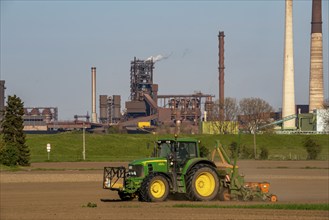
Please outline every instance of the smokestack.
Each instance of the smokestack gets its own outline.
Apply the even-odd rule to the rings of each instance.
[[[5,109],[5,88],[6,90],[5,86],[5,82],[4,80],[0,80],[0,120],[2,120],[3,116],[3,112]],[[1,131],[1,127],[0,129]]]
[[[92,123],[96,123],[97,121],[96,104],[96,67],[91,67],[92,79],[92,108],[91,121]]]
[[[292,0],[285,0],[285,33],[284,44],[284,65],[283,88],[283,93],[282,114],[282,118],[295,114],[295,105],[294,82],[294,71],[293,38],[293,4]],[[291,119],[293,120],[283,121],[283,129],[295,129],[295,119]]]
[[[312,11],[311,34],[311,38],[310,61],[310,70],[309,93],[309,112],[313,112],[314,109],[319,109],[323,108],[324,95],[323,74],[323,55],[322,32],[322,15],[321,0],[312,0]]]
[[[219,31],[218,39],[219,43],[219,83],[219,118],[220,120],[224,120],[224,68],[225,70],[224,63],[224,36],[225,38],[224,32]]]

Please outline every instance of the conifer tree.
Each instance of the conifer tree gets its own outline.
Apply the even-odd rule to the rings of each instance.
[[[6,107],[3,120],[1,122],[3,137],[2,135],[3,147],[1,151],[1,162],[6,165],[13,165],[30,166],[30,152],[29,148],[26,144],[25,134],[23,132],[24,127],[23,122],[24,108],[23,103],[20,98],[15,95],[13,96],[8,96],[7,106]]]

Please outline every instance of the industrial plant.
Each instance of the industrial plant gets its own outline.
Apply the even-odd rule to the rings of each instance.
[[[190,127],[194,132],[198,132],[198,126],[201,119],[202,109],[210,112],[213,107],[213,103],[212,99],[215,95],[204,94],[200,92],[193,94],[184,94],[158,95],[158,85],[153,82],[153,77],[155,65],[153,59],[142,60],[135,58],[131,61],[130,74],[130,100],[125,102],[125,112],[121,115],[121,99],[120,95],[115,95],[111,96],[105,95],[100,95],[100,123],[108,125],[114,125],[118,126],[120,130],[125,130],[128,132],[148,132],[155,131],[157,127],[165,126],[175,132],[175,129],[179,129],[180,125],[183,124]],[[205,106],[202,108],[202,102]]]
[[[120,94],[103,94],[99,96],[99,111],[97,115],[96,78],[96,67],[91,67],[91,115],[74,115],[72,121],[58,121],[58,107],[25,107],[24,130],[28,132],[54,132],[72,130],[87,129],[92,132],[107,132],[114,129],[119,132],[138,133],[162,132],[167,133],[218,133],[222,132],[209,130],[210,123],[216,121],[225,121],[224,114],[224,72],[225,68],[224,61],[224,39],[225,35],[223,31],[219,31],[218,38],[218,102],[214,101],[215,95],[198,92],[191,94],[157,94],[162,82],[154,82],[154,74],[156,74],[156,60],[152,57],[148,59],[139,59],[135,57],[130,61],[130,89],[130,95],[129,100],[122,100]],[[312,7],[310,59],[309,105],[295,105],[295,99],[293,37],[293,0],[285,0],[285,12],[284,59],[282,99],[282,112],[271,113],[272,121],[269,125],[274,126],[278,131],[301,132],[324,132],[322,112],[329,111],[323,109],[324,96],[323,69],[322,22],[321,7],[321,0],[312,0]],[[5,81],[0,79],[0,110],[5,110]],[[237,133],[241,126],[239,121],[227,122],[231,127],[228,133]]]

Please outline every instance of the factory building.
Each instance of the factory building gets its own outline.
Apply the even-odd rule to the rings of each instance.
[[[45,131],[49,130],[49,129],[48,125],[58,121],[58,108],[56,107],[25,107],[24,110],[24,114],[23,118],[24,122],[24,130],[27,131]]]
[[[107,125],[118,125],[123,130],[134,133],[139,132],[148,132],[155,131],[157,127],[164,125],[174,127],[188,124],[190,126],[197,128],[202,118],[202,108],[209,113],[209,117],[211,117],[211,110],[214,104],[212,100],[214,96],[198,92],[194,94],[184,94],[162,95],[158,95],[158,84],[153,83],[154,63],[153,59],[141,60],[135,58],[131,61],[130,74],[130,100],[125,102],[125,113],[121,116],[121,99],[119,95],[108,96],[106,95],[100,95],[100,117],[99,119],[100,123]]]
[[[122,117],[121,110],[121,96],[119,95],[108,96],[106,95],[100,95],[99,98],[100,114],[99,121],[101,124],[110,125],[119,123]]]

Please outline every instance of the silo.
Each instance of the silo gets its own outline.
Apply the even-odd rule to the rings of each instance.
[[[26,116],[30,115],[30,114],[27,108],[24,108],[24,116]]]
[[[30,113],[31,116],[39,116],[40,114],[39,108],[33,108]]]
[[[42,115],[46,123],[49,123],[52,119],[52,113],[50,109],[51,108],[44,108],[42,112]]]
[[[107,101],[108,97],[107,95],[100,95],[99,98],[100,113],[100,117],[99,119],[100,123],[101,123],[105,124],[109,122],[108,117],[108,105]]]
[[[119,95],[113,95],[113,116],[112,118],[113,122],[119,122],[121,118],[121,96]]]

